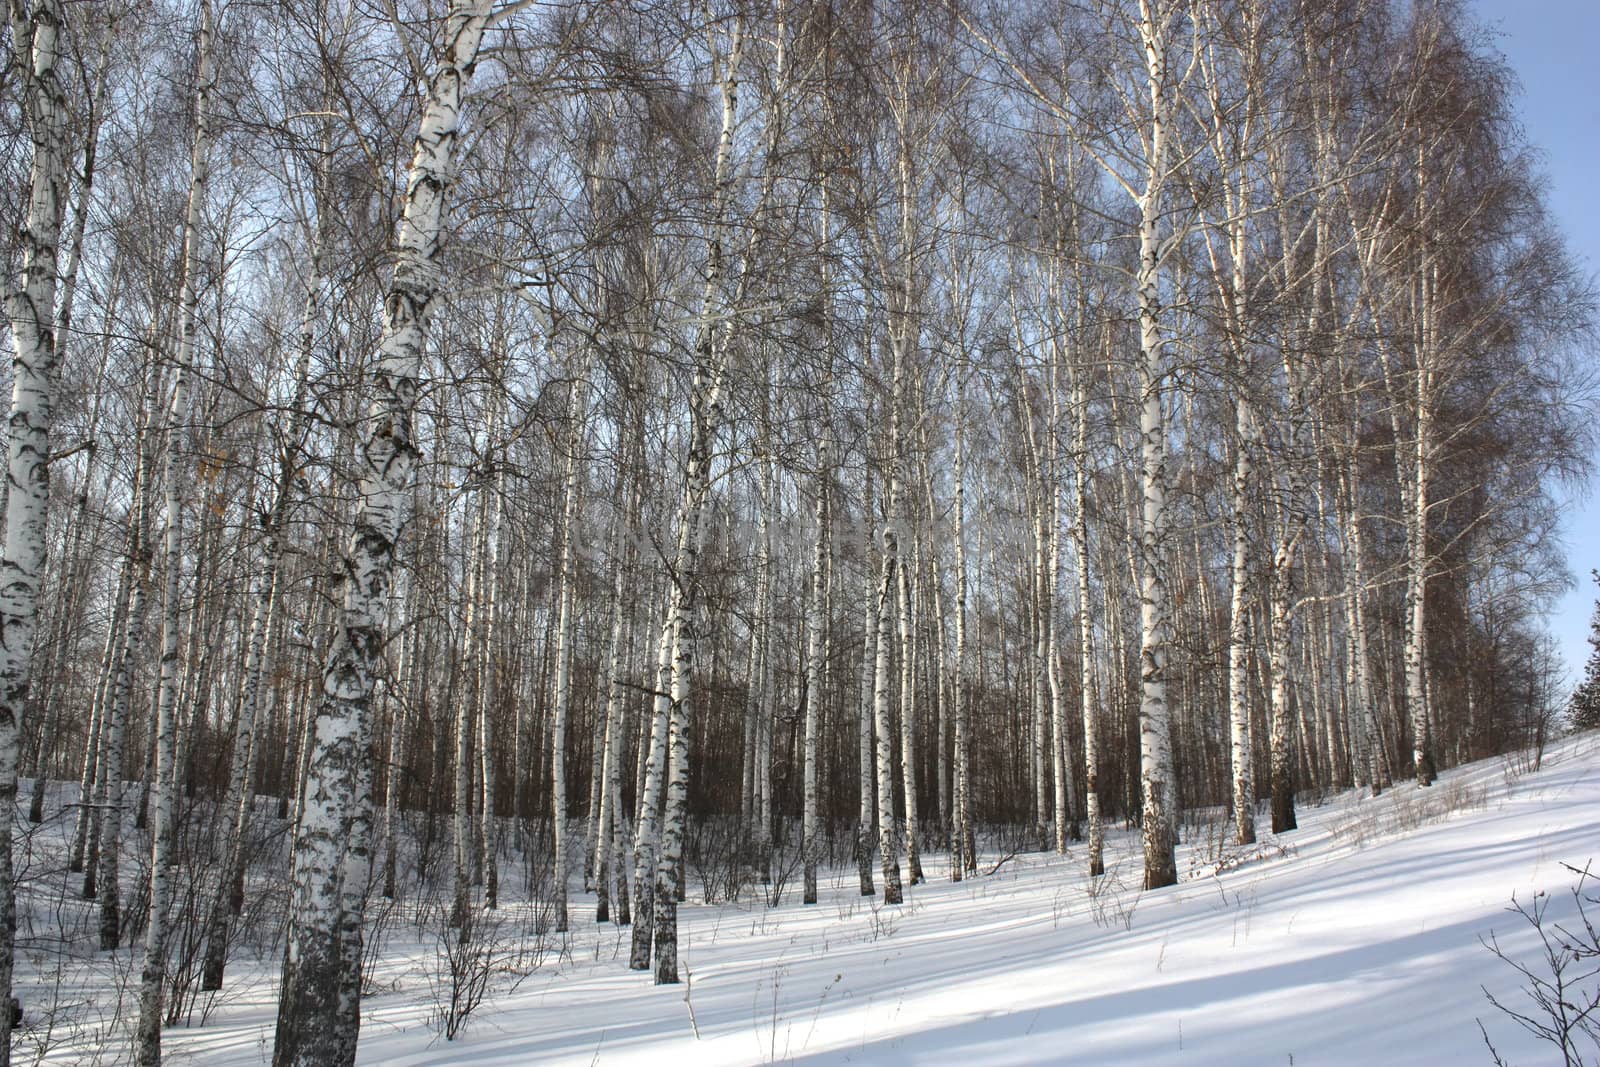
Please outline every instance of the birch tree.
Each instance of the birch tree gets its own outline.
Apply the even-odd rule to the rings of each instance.
[[[1174,36],[1181,33],[1182,8],[1177,3],[1141,0],[1136,25],[1137,38],[1143,52],[1148,109],[1140,132],[1144,166],[1143,183],[1134,197],[1139,211],[1137,290],[1140,356],[1138,362],[1141,518],[1138,545],[1141,623],[1141,778],[1143,798],[1142,827],[1146,889],[1176,883],[1177,792],[1171,745],[1171,721],[1166,674],[1170,637],[1170,611],[1164,573],[1169,532],[1167,506],[1168,395],[1172,385],[1162,332],[1161,265],[1166,251],[1161,230],[1164,196],[1170,174],[1168,130],[1176,105],[1178,72],[1173,71]]]
[[[359,937],[351,944],[340,911],[345,884],[361,881],[361,842],[348,838],[369,798],[359,792],[367,755],[361,746],[381,654],[390,575],[405,515],[416,451],[412,436],[412,413],[420,383],[423,348],[441,280],[436,262],[445,235],[464,91],[471,77],[490,15],[488,0],[451,0],[438,61],[429,74],[407,183],[394,275],[387,296],[370,408],[362,427],[359,505],[350,542],[343,605],[323,678],[323,691],[316,711],[303,808],[295,831],[292,906],[273,1057],[276,1067],[354,1062],[360,1000],[351,998],[346,967],[359,979],[362,951]]]
[[[0,1006],[11,1004],[16,922],[15,883],[12,848],[20,731],[29,690],[40,586],[45,563],[51,429],[59,338],[55,331],[59,244],[66,195],[69,112],[65,59],[67,26],[62,5],[52,0],[36,0],[30,5],[14,1],[10,6],[13,59],[20,76],[23,108],[31,146],[27,209],[22,226],[22,271],[19,285],[7,294],[6,308],[13,338],[12,395],[8,435],[3,566],[6,578],[0,589],[0,839]],[[0,1067],[10,1063],[12,1010],[0,1010]]]
[[[670,640],[669,714],[667,740],[669,764],[660,856],[655,872],[654,977],[657,984],[678,983],[676,886],[682,855],[684,809],[688,782],[689,705],[698,651],[699,571],[711,484],[712,446],[722,424],[726,382],[727,334],[724,283],[726,244],[730,236],[730,204],[734,142],[739,103],[740,69],[744,54],[746,26],[743,14],[735,15],[720,75],[721,121],[713,170],[713,209],[706,278],[695,347],[695,362],[689,402],[690,428],[684,456],[683,492],[676,521],[676,537],[667,624]]]
[[[182,619],[183,519],[189,476],[182,455],[190,413],[198,324],[201,225],[209,180],[209,156],[213,134],[211,100],[216,80],[213,39],[215,30],[210,0],[203,0],[196,43],[197,65],[189,197],[184,229],[178,342],[174,362],[172,391],[166,426],[167,440],[163,468],[166,513],[163,549],[165,567],[160,672],[155,715],[155,753],[156,809],[153,829],[147,938],[141,976],[140,1009],[135,1058],[140,1065],[159,1064],[168,932],[168,907],[174,891],[173,823],[176,813],[179,662]]]

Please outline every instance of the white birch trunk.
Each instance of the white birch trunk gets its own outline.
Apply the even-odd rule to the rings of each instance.
[[[877,646],[879,627],[875,608],[864,627],[860,698],[857,718],[858,784],[858,807],[855,845],[861,896],[876,895],[871,863],[876,813],[874,798],[874,729]],[[864,600],[871,604],[874,587],[869,571],[865,578]],[[870,486],[867,495],[870,500]]]
[[[1139,723],[1141,746],[1142,828],[1146,889],[1152,889],[1176,883],[1177,800],[1166,685],[1170,615],[1164,574],[1168,524],[1166,500],[1167,471],[1166,368],[1160,326],[1160,252],[1159,231],[1166,166],[1167,125],[1172,105],[1168,98],[1167,15],[1152,10],[1153,0],[1141,0],[1139,31],[1145,54],[1151,114],[1148,136],[1146,182],[1139,200],[1139,263],[1136,280],[1140,337],[1139,381],[1142,515],[1138,557],[1141,615],[1141,696]]]
[[[417,452],[411,435],[427,328],[441,281],[436,259],[446,232],[446,207],[453,180],[462,101],[488,21],[490,0],[453,0],[445,22],[441,58],[428,77],[408,180],[394,275],[384,303],[383,330],[372,378],[373,397],[361,434],[358,510],[351,536],[342,609],[324,674],[306,771],[304,801],[295,832],[289,930],[273,1055],[275,1067],[322,1067],[350,1062],[359,1028],[359,1000],[344,996],[353,975],[359,990],[361,955],[359,912],[351,925],[339,912],[349,904],[342,881],[351,871],[348,854],[360,843],[365,726],[383,646],[390,577]]]
[[[740,847],[743,854],[741,862],[754,865],[756,853],[755,838],[758,819],[757,809],[758,805],[756,774],[757,725],[759,709],[755,683],[759,675],[760,649],[759,617],[750,628],[746,675],[747,685],[741,754],[741,768]],[[759,594],[755,602],[760,603]]]
[[[698,653],[699,603],[699,566],[708,509],[712,431],[721,419],[721,374],[718,368],[715,381],[703,381],[698,371],[691,398],[691,430],[668,621],[671,634],[669,701],[669,771],[662,822],[660,856],[655,870],[654,975],[656,984],[674,984],[679,980],[677,962],[677,905],[689,768],[689,705]]]
[[[899,589],[900,687],[901,764],[908,874],[910,884],[917,885],[924,881],[918,842],[919,820],[915,756],[916,682],[916,625],[914,612],[915,580],[910,574],[916,570],[914,548],[911,565],[902,560],[898,568]]]
[[[738,113],[739,75],[745,42],[746,24],[741,14],[731,27],[729,51],[722,64],[720,131],[713,170],[714,212],[689,405],[690,430],[684,461],[684,487],[678,517],[668,624],[671,632],[670,709],[670,775],[664,803],[659,860],[655,872],[655,983],[674,984],[679,981],[677,953],[677,905],[689,770],[690,699],[698,657],[700,561],[707,520],[715,439],[724,420],[724,390],[729,332],[723,288],[733,182],[732,160]],[[778,22],[778,82],[783,83],[783,26],[781,13]],[[740,291],[748,278],[748,255],[740,278]],[[762,206],[771,190],[770,179],[761,192]],[[769,135],[775,135],[776,123],[769,127]]]
[[[876,815],[885,904],[901,904],[903,899],[899,866],[897,832],[893,801],[892,722],[890,703],[890,676],[896,594],[896,572],[898,552],[897,535],[892,519],[882,528],[883,548],[876,617],[875,660],[873,694],[873,711],[877,741],[875,758],[877,794]]]
[[[22,260],[21,284],[5,301],[14,347],[4,510],[4,581],[0,583],[0,1067],[7,1067],[10,1061],[16,908],[12,842],[21,728],[30,686],[39,594],[46,554],[49,455],[58,344],[55,321],[59,245],[67,180],[67,134],[70,118],[64,73],[58,67],[66,50],[66,19],[57,0],[35,0],[31,12],[18,3],[11,6],[15,69],[21,76],[24,115],[32,144],[26,219],[21,228]]]
[[[182,622],[181,581],[183,558],[183,516],[190,476],[178,453],[185,445],[196,350],[199,292],[199,233],[209,180],[209,154],[212,137],[211,95],[217,81],[212,52],[213,16],[209,0],[203,0],[197,44],[198,58],[195,97],[195,130],[191,153],[191,181],[184,232],[179,339],[169,413],[163,475],[166,513],[163,551],[165,562],[160,678],[156,702],[155,801],[146,946],[141,978],[139,1019],[135,1044],[135,1061],[143,1067],[159,1064],[168,935],[167,909],[173,893],[173,836],[176,812],[178,700]]]
[[[565,933],[569,930],[568,895],[566,746],[571,700],[571,677],[574,637],[575,566],[573,544],[579,493],[579,455],[581,450],[583,413],[586,401],[580,384],[584,371],[580,370],[572,385],[569,400],[569,434],[564,483],[560,562],[560,605],[558,611],[556,665],[552,703],[551,747],[553,864],[554,870],[553,901],[555,932]]]
[[[762,886],[770,884],[772,855],[770,781],[770,666],[772,638],[772,553],[769,487],[766,480],[767,465],[763,463],[762,497],[758,507],[758,521],[754,626],[752,633],[749,684],[749,717],[751,789],[751,846]]]
[[[968,770],[969,764],[966,691],[968,680],[967,604],[968,579],[965,543],[965,448],[966,426],[965,380],[963,370],[958,381],[953,492],[954,503],[955,603],[955,655],[951,718],[953,722],[953,804],[950,844],[952,881],[960,881],[972,860]]]
[[[1411,722],[1413,742],[1413,768],[1419,788],[1432,785],[1434,770],[1430,746],[1427,692],[1425,678],[1425,654],[1428,515],[1432,406],[1430,374],[1426,355],[1420,355],[1416,376],[1416,427],[1412,461],[1414,466],[1410,499],[1407,545],[1404,661],[1406,702]]]
[[[1347,575],[1346,582],[1347,632],[1351,662],[1352,691],[1357,729],[1365,762],[1364,771],[1373,796],[1380,795],[1385,785],[1381,741],[1379,734],[1367,638],[1364,602],[1365,567],[1365,543],[1359,499],[1359,488],[1353,446],[1347,461],[1349,516],[1344,526],[1347,542]]]
[[[822,704],[823,664],[826,658],[824,635],[824,611],[825,581],[829,539],[829,518],[827,492],[828,451],[825,439],[818,450],[817,498],[815,508],[817,531],[814,548],[809,609],[807,652],[807,683],[804,740],[802,853],[803,857],[803,904],[817,904],[817,882],[820,847],[818,809],[818,746]]]
[[[965,871],[975,869],[976,861],[972,828],[970,784],[970,745],[966,691],[968,684],[968,659],[966,625],[967,576],[964,549],[957,533],[957,595],[955,675],[952,691],[952,715],[953,725],[952,770],[953,812],[951,832],[951,879],[961,881]],[[958,519],[958,532],[963,523]],[[962,506],[958,503],[958,516]]]
[[[137,571],[130,600],[128,620],[108,701],[106,738],[102,753],[104,769],[97,795],[97,804],[102,810],[95,878],[98,901],[100,947],[102,951],[116,950],[120,945],[121,927],[119,869],[125,785],[121,777],[125,755],[134,655],[142,632],[144,615],[148,600],[149,550],[141,534],[135,556]]]
[[[953,819],[947,738],[951,726],[949,718],[951,680],[949,666],[946,621],[940,551],[937,543],[930,541],[928,573],[933,632],[928,665],[936,707],[934,752],[936,796],[935,832],[940,836],[946,834]],[[936,528],[936,518],[939,513],[935,497],[933,473],[929,460],[933,453],[927,430],[929,421],[925,411],[919,429],[921,457],[920,468],[930,528]]]
[[[401,650],[393,687],[386,692],[394,704],[386,759],[388,770],[385,789],[382,828],[385,852],[382,896],[392,901],[397,894],[400,776],[405,757],[404,741],[408,725],[406,711],[415,701],[419,636],[413,618],[413,625],[408,626],[402,638]],[[398,583],[397,599],[401,605],[408,604],[410,582],[407,573],[402,570]]]
[[[355,734],[357,750],[362,756],[356,764],[348,835],[341,864],[337,933],[340,952],[337,1010],[343,1018],[358,1018],[362,990],[364,904],[371,873],[372,789],[372,714],[370,703],[358,717]],[[354,1063],[359,1033],[355,1027],[344,1027],[336,1035],[334,1062],[344,1065]],[[396,606],[391,598],[391,611]]]
[[[1289,678],[1292,660],[1289,575],[1292,561],[1284,561],[1281,548],[1274,563],[1268,609],[1268,650],[1271,680],[1269,690],[1270,712],[1270,750],[1273,833],[1280,834],[1297,829],[1294,801],[1295,722],[1290,705]]]
[[[1301,469],[1307,402],[1299,357],[1284,353],[1284,369],[1289,396],[1285,438],[1287,498],[1277,549],[1273,554],[1269,602],[1268,650],[1271,661],[1271,728],[1270,748],[1273,833],[1284,833],[1297,828],[1294,800],[1295,729],[1290,704],[1293,575],[1298,552],[1308,526],[1307,490]],[[1308,336],[1316,335],[1316,313],[1313,309]]]
[[[667,758],[671,695],[672,618],[670,607],[659,638],[654,678],[655,689],[650,706],[647,753],[643,783],[639,791],[639,808],[634,853],[634,918],[629,967],[635,970],[649,970],[654,935],[655,883],[660,843],[661,808],[667,773]]]
[[[1066,855],[1068,841],[1079,839],[1081,832],[1074,812],[1075,788],[1064,688],[1061,676],[1057,598],[1060,570],[1060,497],[1059,478],[1051,471],[1052,516],[1047,547],[1047,597],[1045,605],[1046,621],[1047,670],[1053,739],[1052,752],[1054,767],[1055,848],[1059,855]]]
[[[1242,846],[1256,841],[1255,816],[1254,750],[1249,698],[1250,584],[1250,557],[1246,515],[1249,507],[1252,475],[1251,451],[1257,441],[1254,417],[1247,400],[1241,394],[1235,402],[1236,449],[1233,474],[1233,515],[1229,644],[1229,704],[1235,841]]]
[[[1040,626],[1044,656],[1044,669],[1051,739],[1051,768],[1053,783],[1054,848],[1059,855],[1066,855],[1068,839],[1076,840],[1081,834],[1074,809],[1075,785],[1061,670],[1059,636],[1060,530],[1062,517],[1061,482],[1058,470],[1060,411],[1060,339],[1051,342],[1051,359],[1047,367],[1049,410],[1042,451],[1037,463],[1043,483],[1040,487],[1044,529],[1041,579]]]
[[[607,699],[602,728],[599,773],[601,783],[592,860],[597,898],[596,921],[602,924],[610,920],[610,877],[612,873],[613,842],[618,837],[613,825],[619,819],[621,746],[625,700],[624,645],[627,569],[624,564],[623,545],[626,516],[635,513],[636,506],[632,500],[625,501],[623,486],[624,473],[619,470],[614,498],[623,506],[614,518],[614,527],[611,539],[611,557],[613,569],[612,612],[608,642]],[[626,910],[627,884],[624,868],[618,865],[615,869],[619,910]]]
[[[1076,411],[1074,481],[1074,539],[1078,609],[1079,673],[1082,727],[1084,732],[1086,819],[1088,826],[1088,873],[1092,878],[1104,874],[1104,828],[1099,795],[1099,749],[1094,678],[1094,659],[1087,510],[1089,470],[1088,435],[1088,389],[1080,383],[1075,390]]]
[[[466,535],[466,587],[463,594],[464,638],[459,660],[468,668],[462,672],[468,678],[465,694],[452,687],[451,698],[454,704],[454,748],[451,833],[453,866],[453,897],[449,923],[463,941],[470,937],[472,885],[476,882],[474,872],[481,869],[477,850],[480,841],[473,813],[475,771],[474,760],[476,697],[472,668],[477,663],[477,642],[480,635],[481,599],[488,502],[483,487],[478,486],[470,534]]]
[[[1050,801],[1047,754],[1050,746],[1049,737],[1048,650],[1047,639],[1046,540],[1044,506],[1036,497],[1044,491],[1038,453],[1034,449],[1030,496],[1035,496],[1033,503],[1033,558],[1029,571],[1033,646],[1030,658],[1030,671],[1032,719],[1032,758],[1034,806],[1033,846],[1037,852],[1048,849]]]
[[[498,633],[500,561],[499,541],[504,499],[504,462],[497,450],[500,427],[499,402],[495,401],[491,410],[487,440],[487,461],[492,467],[485,490],[490,496],[485,552],[482,576],[481,632],[477,641],[477,695],[478,751],[482,792],[479,851],[482,858],[484,882],[484,908],[492,910],[498,907],[499,873],[498,869],[499,827],[497,812],[495,748],[492,735],[492,713],[497,703],[499,675],[494,645]]]
[[[93,193],[99,132],[104,115],[113,34],[109,25],[103,32],[95,87],[89,99],[82,168],[78,175],[75,211],[65,266],[59,280],[59,298],[53,334],[55,339],[54,370],[58,373],[72,329],[73,309]],[[112,354],[109,338],[103,348],[99,370],[93,384],[94,396],[86,438],[88,448],[81,492],[69,527],[73,544],[66,552],[70,572],[62,587],[72,589],[80,606],[87,570],[93,563],[78,551],[88,524],[89,488],[94,479],[102,414],[106,393],[106,374]],[[104,690],[109,681],[120,612],[126,607],[126,588],[120,585],[91,709],[86,755],[80,782],[80,802],[68,870],[81,873],[89,820],[88,798],[92,787],[103,709]],[[36,824],[42,821],[45,781],[42,740],[28,821]],[[59,638],[51,643],[64,656],[67,632],[73,618],[81,613],[81,608],[59,611]],[[60,711],[54,710],[48,721],[50,737],[56,735]],[[53,678],[58,666],[46,663],[47,678]],[[106,310],[108,316],[116,305],[113,297]],[[110,484],[111,473],[108,466],[105,486]],[[51,383],[52,397],[57,386]]]

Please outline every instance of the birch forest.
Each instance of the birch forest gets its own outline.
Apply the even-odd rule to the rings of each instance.
[[[1547,210],[1537,155],[1516,119],[1513,75],[1464,0],[9,0],[0,103],[0,210],[11,390],[0,572],[0,971],[0,1065],[44,1055],[53,1023],[41,987],[122,959],[120,1057],[156,1065],[170,1026],[197,1026],[245,952],[270,962],[277,1020],[261,1054],[282,1067],[354,1063],[376,916],[428,908],[446,952],[494,935],[497,912],[535,906],[542,936],[610,923],[637,984],[679,984],[693,941],[679,906],[729,900],[799,910],[831,876],[888,908],[921,883],[976,878],[1014,855],[1054,852],[1099,877],[1109,834],[1137,833],[1145,891],[1179,883],[1178,845],[1207,824],[1234,845],[1293,840],[1298,818],[1336,790],[1418,790],[1454,766],[1540,742],[1559,731],[1542,612],[1571,580],[1557,535],[1559,489],[1588,475],[1594,446],[1593,289]],[[63,937],[77,947],[49,980],[39,960]]]

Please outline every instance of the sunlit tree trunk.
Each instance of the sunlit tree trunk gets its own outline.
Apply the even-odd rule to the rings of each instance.
[[[1254,417],[1247,401],[1241,396],[1235,403],[1235,450],[1232,486],[1233,515],[1229,633],[1229,711],[1235,840],[1242,846],[1256,841],[1255,818],[1254,751],[1249,696],[1249,672],[1251,560],[1247,522],[1252,484],[1251,450],[1256,442]]]
[[[1350,699],[1352,706],[1352,726],[1358,739],[1358,748],[1363,764],[1358,775],[1358,783],[1364,776],[1373,796],[1379,796],[1384,786],[1382,751],[1376,723],[1377,710],[1371,675],[1364,596],[1365,580],[1365,541],[1353,442],[1345,459],[1344,494],[1347,514],[1341,526],[1345,536],[1345,586],[1346,634],[1348,645]]]
[[[302,806],[294,835],[290,920],[273,1055],[275,1067],[327,1067],[351,1062],[359,1029],[359,999],[347,996],[353,971],[358,991],[362,948],[359,909],[352,926],[340,913],[348,901],[344,885],[353,851],[359,868],[363,769],[369,762],[363,745],[383,645],[390,578],[417,453],[411,429],[428,324],[441,281],[435,261],[446,231],[446,205],[453,182],[462,101],[488,21],[490,0],[453,0],[445,22],[440,60],[428,76],[408,179],[393,278],[384,305],[382,338],[371,374],[371,406],[361,431],[359,506],[349,544],[343,602],[323,676],[323,688],[314,719]]]
[[[817,882],[820,847],[818,809],[818,747],[822,706],[823,664],[827,655],[824,631],[825,586],[829,541],[829,513],[827,496],[828,450],[825,438],[819,446],[815,514],[817,529],[813,555],[807,643],[803,786],[803,904],[817,903]]]
[[[1091,615],[1090,548],[1087,516],[1089,471],[1088,433],[1089,415],[1087,372],[1086,368],[1079,370],[1074,393],[1074,405],[1076,413],[1074,444],[1074,520],[1073,531],[1078,610],[1081,712],[1084,740],[1086,818],[1088,826],[1088,871],[1091,877],[1104,874],[1104,827],[1100,801],[1098,719],[1095,696],[1094,673],[1093,623]]]
[[[478,880],[474,872],[481,871],[480,838],[473,814],[477,701],[471,668],[478,656],[488,503],[484,485],[476,488],[470,531],[462,538],[466,546],[463,635],[460,658],[467,666],[464,694],[454,685],[449,695],[453,713],[454,745],[451,834],[453,867],[453,893],[449,924],[463,941],[469,938],[472,921],[472,887]]]
[[[1068,840],[1078,840],[1081,834],[1074,807],[1076,787],[1061,671],[1058,625],[1059,616],[1058,597],[1060,574],[1061,479],[1055,456],[1059,455],[1058,430],[1061,421],[1058,364],[1053,360],[1050,370],[1050,421],[1046,436],[1045,470],[1048,483],[1048,498],[1044,615],[1045,642],[1047,653],[1046,667],[1051,720],[1054,793],[1054,846],[1059,855],[1066,855]],[[1060,355],[1058,343],[1052,345],[1052,352]]]
[[[628,913],[626,869],[616,862],[615,841],[620,837],[621,803],[621,777],[623,722],[625,709],[626,604],[628,569],[625,565],[623,546],[628,515],[636,512],[636,501],[624,491],[625,472],[619,468],[614,498],[623,505],[615,517],[611,540],[611,559],[613,568],[612,613],[608,643],[607,696],[601,741],[599,813],[596,822],[593,863],[597,896],[596,922],[610,921],[611,902],[610,879],[614,872],[617,882],[617,903],[620,914]]]
[[[1172,103],[1166,38],[1173,12],[1153,9],[1154,0],[1141,0],[1139,31],[1145,54],[1151,113],[1147,134],[1145,183],[1140,197],[1139,254],[1136,282],[1140,344],[1138,372],[1141,460],[1139,470],[1142,511],[1138,545],[1141,617],[1141,696],[1139,723],[1141,744],[1142,828],[1146,889],[1158,888],[1176,883],[1177,799],[1166,676],[1171,612],[1163,572],[1169,520],[1167,512],[1167,420],[1164,397],[1170,385],[1160,328],[1161,296],[1160,290],[1162,191],[1167,174],[1166,143]]]
[[[400,829],[400,777],[404,762],[406,733],[409,727],[407,711],[416,698],[416,679],[418,675],[419,638],[417,626],[408,626],[402,640],[400,655],[393,686],[387,693],[393,707],[387,758],[388,769],[382,819],[382,831],[385,849],[382,894],[386,899],[393,900],[397,896],[398,836]],[[401,572],[397,600],[403,605],[409,602],[409,584],[407,572]]]
[[[890,697],[892,682],[890,677],[893,642],[893,622],[897,597],[896,570],[898,559],[897,532],[892,518],[883,526],[882,537],[883,545],[876,615],[875,659],[873,694],[873,711],[877,741],[875,754],[877,787],[876,821],[883,878],[885,904],[901,904],[902,898],[896,822],[893,803],[892,720]]]
[[[57,611],[57,637],[51,642],[57,659],[44,665],[47,680],[57,677],[74,622],[81,618],[91,559],[81,551],[89,527],[90,494],[100,453],[99,442],[107,393],[107,369],[113,353],[109,336],[103,347],[99,371],[93,382],[94,396],[86,435],[87,459],[73,517],[68,521],[69,543],[64,556],[69,571],[62,585],[68,602]],[[59,282],[59,305],[54,316],[55,365],[59,370],[73,327],[73,311],[93,193],[99,133],[103,118],[115,27],[108,25],[103,31],[95,87],[89,99],[82,167],[77,176],[76,208],[64,267]],[[86,752],[80,783],[79,801],[87,801],[91,791],[103,711],[103,697],[120,613],[126,608],[127,587],[119,582],[107,644],[91,707]],[[54,740],[60,728],[60,701],[47,692],[48,714],[36,761],[37,767],[28,817],[32,824],[42,823],[46,781],[45,742]],[[83,871],[83,852],[87,834],[89,805],[80,802],[72,849],[69,855],[69,869],[75,873]],[[114,295],[107,305],[108,316],[114,307]]]
[[[650,969],[656,901],[656,872],[660,842],[661,808],[667,774],[668,733],[671,708],[670,686],[672,637],[671,616],[669,611],[658,641],[656,663],[652,677],[654,691],[648,706],[652,709],[647,717],[644,748],[647,752],[642,786],[639,790],[639,814],[636,823],[634,854],[634,884],[633,927],[629,965],[634,970]]]
[[[501,424],[499,399],[492,401],[487,434],[485,488],[489,498],[481,578],[480,634],[475,644],[479,661],[472,668],[477,674],[476,692],[481,795],[479,834],[484,883],[484,908],[493,910],[498,906],[499,874],[498,855],[500,846],[496,788],[496,752],[492,730],[494,713],[498,700],[499,675],[495,645],[499,630],[500,538],[505,496],[504,462],[498,438]]]
[[[1049,846],[1050,791],[1048,754],[1050,746],[1050,704],[1048,688],[1048,591],[1046,587],[1047,540],[1045,506],[1040,498],[1044,491],[1039,452],[1034,432],[1030,429],[1030,450],[1033,460],[1028,494],[1032,499],[1032,560],[1028,572],[1031,596],[1032,650],[1029,673],[1031,694],[1032,730],[1031,748],[1033,797],[1033,848],[1044,852]],[[1030,411],[1022,417],[1031,422],[1033,417]]]
[[[16,910],[12,842],[21,728],[30,685],[38,602],[46,554],[49,460],[58,346],[55,322],[59,245],[67,181],[69,111],[65,72],[58,69],[67,49],[64,8],[55,0],[35,0],[30,11],[22,2],[11,4],[12,49],[32,151],[26,217],[21,223],[22,267],[20,286],[6,300],[13,345],[12,392],[7,453],[3,573],[0,589],[0,1067],[10,1064],[12,1012],[4,1009],[12,996]]]
[[[908,876],[912,886],[925,881],[920,863],[918,795],[915,756],[916,685],[915,676],[916,623],[914,613],[915,580],[909,575],[917,570],[915,563],[916,553],[913,549],[910,562],[902,557],[897,568],[898,592],[899,647],[901,764]]]
[[[555,930],[564,934],[568,929],[568,895],[566,746],[571,699],[576,575],[573,545],[579,494],[579,471],[585,401],[581,381],[584,371],[580,371],[569,398],[569,436],[565,470],[559,576],[560,593],[556,634],[557,646],[551,722],[552,830],[554,853],[553,901]]]
[[[861,689],[857,719],[858,764],[857,768],[858,806],[855,843],[860,893],[863,897],[876,894],[871,864],[874,837],[877,820],[874,786],[875,760],[875,724],[878,634],[880,629],[877,611],[876,607],[865,620],[861,677]],[[868,570],[862,592],[863,601],[870,604],[875,591],[875,585]],[[871,496],[869,484],[866,499]]]
[[[203,0],[197,44],[198,61],[195,92],[195,130],[191,152],[191,180],[184,232],[179,332],[163,469],[166,513],[163,552],[165,562],[160,675],[155,712],[155,802],[146,944],[141,976],[139,1017],[134,1060],[143,1067],[159,1064],[168,935],[168,909],[174,890],[173,832],[176,815],[178,703],[182,620],[183,514],[189,487],[189,473],[180,454],[186,442],[198,326],[200,230],[209,179],[208,159],[212,137],[211,95],[217,81],[212,53],[213,17],[209,0]]]
[[[953,750],[953,812],[950,843],[952,881],[960,881],[966,869],[973,863],[969,771],[970,762],[967,697],[969,663],[967,624],[968,572],[965,544],[965,451],[966,429],[965,372],[959,369],[955,435],[955,452],[953,474],[955,578],[955,660],[952,690]]]
[[[663,806],[660,853],[655,872],[655,983],[672,985],[679,981],[677,951],[677,898],[685,828],[691,718],[690,702],[699,653],[701,556],[708,517],[714,443],[724,421],[725,385],[731,326],[727,319],[729,305],[723,293],[733,177],[732,161],[738,114],[739,81],[746,31],[742,14],[730,28],[729,50],[721,65],[721,123],[713,169],[714,213],[689,402],[689,435],[684,456],[683,494],[678,512],[667,624],[671,640],[668,741],[670,774]],[[778,24],[778,82],[782,84],[784,30],[780,13]],[[733,305],[737,307],[748,277],[749,257],[747,252]],[[768,179],[755,212],[758,218],[772,187]],[[776,122],[768,131],[775,136]]]
[[[1406,702],[1413,736],[1413,768],[1419,788],[1431,785],[1434,779],[1426,675],[1426,593],[1428,574],[1429,502],[1433,421],[1433,354],[1435,350],[1434,289],[1437,283],[1435,271],[1425,251],[1416,282],[1416,368],[1414,378],[1414,430],[1411,453],[1407,458],[1412,468],[1408,498],[1404,658]],[[1426,169],[1418,149],[1419,212],[1426,213]]]
[[[671,643],[667,745],[668,775],[662,820],[660,854],[654,874],[655,983],[672,984],[679,980],[677,961],[677,899],[679,868],[682,858],[689,765],[689,706],[695,669],[698,665],[699,571],[709,498],[712,430],[721,420],[721,368],[703,368],[704,373],[697,372],[691,400],[691,432],[668,619]]]
[[[754,861],[763,886],[771,882],[772,832],[770,785],[771,762],[771,710],[770,693],[773,619],[771,510],[774,503],[769,482],[770,465],[763,459],[761,466],[761,490],[757,516],[754,609],[748,691],[748,730],[750,750],[747,758],[751,777],[750,810],[750,838]]]

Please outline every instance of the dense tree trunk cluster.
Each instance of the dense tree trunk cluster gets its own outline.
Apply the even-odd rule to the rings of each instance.
[[[239,916],[274,889],[287,907],[275,1063],[351,1063],[356,1055],[368,897],[434,893],[463,944],[507,893],[518,854],[557,931],[595,919],[632,926],[630,966],[679,981],[678,902],[755,894],[816,904],[821,870],[849,865],[861,892],[897,904],[928,876],[966,877],[985,848],[1073,851],[1099,876],[1110,823],[1140,828],[1147,889],[1177,882],[1180,812],[1201,811],[1241,844],[1295,829],[1297,805],[1335,788],[1428,785],[1440,768],[1540,739],[1550,720],[1538,613],[1567,579],[1553,537],[1556,481],[1586,469],[1592,430],[1575,374],[1592,302],[1549,219],[1508,101],[1508,73],[1459,5],[1350,0],[1039,0],[1023,3],[718,0],[709,4],[257,3],[10,0],[10,62],[0,80],[8,338],[13,350],[0,592],[0,802],[33,776],[32,821],[47,818],[46,780],[63,780],[73,868],[105,950],[145,938],[137,1059],[152,1064],[192,982],[221,989]],[[14,981],[12,821],[0,818],[0,999]],[[276,826],[287,863],[262,864]]]

